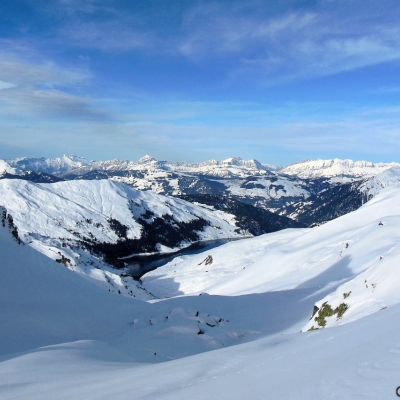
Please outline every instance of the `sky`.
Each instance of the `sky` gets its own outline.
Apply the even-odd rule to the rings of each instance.
[[[0,158],[30,157],[57,157],[65,153],[73,153],[94,160],[117,158],[135,160],[147,154],[159,160],[195,162],[234,156],[282,165],[306,159],[346,158],[388,162],[400,160],[400,4],[397,0],[211,0],[16,0],[0,2]]]

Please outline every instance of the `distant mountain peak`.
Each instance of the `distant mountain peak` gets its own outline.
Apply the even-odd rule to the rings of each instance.
[[[254,159],[246,160],[244,160],[240,157],[231,157],[220,162],[222,163],[220,164],[224,164],[237,166],[242,167],[242,166],[250,168],[255,168],[260,170],[264,170],[265,168],[262,163]]]
[[[137,161],[140,163],[144,163],[142,164],[155,161],[158,161],[152,157],[148,155],[146,155],[142,157]]]
[[[60,158],[63,160],[68,160],[72,161],[76,163],[80,163],[83,165],[85,165],[89,163],[89,162],[86,158],[73,154],[65,154]]]

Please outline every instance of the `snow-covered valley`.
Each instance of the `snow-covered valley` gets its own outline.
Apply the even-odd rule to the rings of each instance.
[[[367,200],[360,208],[314,228],[291,228],[228,243],[199,254],[182,256],[143,276],[137,283],[114,263],[135,252],[172,251],[198,240],[245,237],[249,232],[238,224],[238,217],[209,205],[196,204],[172,197],[135,189],[114,180],[70,180],[65,182],[40,184],[18,179],[0,179],[0,202],[2,221],[0,228],[0,305],[3,322],[0,326],[0,397],[5,399],[170,398],[225,398],[284,399],[395,398],[400,362],[398,337],[400,304],[400,275],[396,273],[400,260],[400,169],[393,167],[364,179],[358,190]],[[156,230],[152,228],[157,220],[165,221]]]

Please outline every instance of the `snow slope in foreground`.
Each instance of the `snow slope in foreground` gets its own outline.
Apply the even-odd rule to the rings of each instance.
[[[397,270],[400,260],[400,184],[395,184],[382,190],[380,194],[356,211],[313,229],[291,230],[282,231],[256,238],[227,244],[205,253],[182,257],[164,266],[145,275],[142,280],[145,287],[161,296],[166,296],[204,292],[220,295],[237,295],[283,291],[305,288],[324,288],[331,293],[326,297],[322,295],[317,305],[321,312],[326,301],[334,311],[342,304],[343,315],[338,319],[338,313],[321,319],[321,325],[313,319],[303,329],[317,328],[339,324],[357,319],[390,305],[400,303],[400,277]],[[213,260],[212,264],[201,263],[209,254]]]
[[[151,304],[106,291],[26,245],[18,245],[8,229],[0,224],[0,357],[15,358],[19,352],[34,351],[38,347],[83,340],[100,341],[100,353],[105,351],[111,356],[133,362],[157,363],[234,345],[285,331],[297,332],[306,321],[313,304],[318,299],[311,289],[277,293],[234,297],[214,296],[187,296]]]
[[[134,364],[99,341],[82,341],[40,348],[35,351],[3,360],[0,364],[0,398],[5,399],[129,399],[250,399],[266,399],[283,400],[294,398],[301,400],[318,399],[395,399],[395,389],[399,386],[400,348],[398,337],[400,309],[399,305],[348,325],[334,328],[330,330],[288,335],[279,335],[242,345],[159,364],[147,365]]]

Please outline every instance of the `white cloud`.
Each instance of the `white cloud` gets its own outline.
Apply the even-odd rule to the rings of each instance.
[[[12,83],[6,82],[0,80],[0,90],[7,89],[11,88],[16,86],[16,85]]]
[[[12,82],[17,85],[22,85],[35,84],[46,85],[49,87],[56,85],[73,85],[88,80],[91,76],[89,72],[85,70],[79,69],[62,67],[52,62],[46,61],[41,63],[30,61],[29,58],[23,58],[3,53],[0,53],[0,79],[6,82]],[[37,54],[35,54],[35,59],[41,59],[44,57]]]
[[[90,75],[85,71],[63,68],[53,63],[35,64],[2,54],[0,58],[0,89],[8,89],[0,91],[0,115],[14,115],[32,117],[44,117],[82,118],[103,120],[109,118],[109,115],[93,106],[93,101],[87,96],[72,94],[74,90],[89,79]]]
[[[340,2],[329,7],[322,3],[311,11],[301,11],[297,10],[284,13],[272,17],[263,12],[259,5],[250,12],[241,14],[239,9],[226,10],[221,7],[215,7],[204,10],[197,8],[185,19],[185,33],[178,48],[181,54],[190,59],[206,61],[210,59],[226,60],[226,67],[236,79],[238,75],[254,76],[272,82],[329,75],[396,60],[400,60],[400,31],[396,15],[400,17],[400,8],[389,0],[384,2],[393,5],[385,14],[375,12],[377,8],[357,0],[350,3]]]

